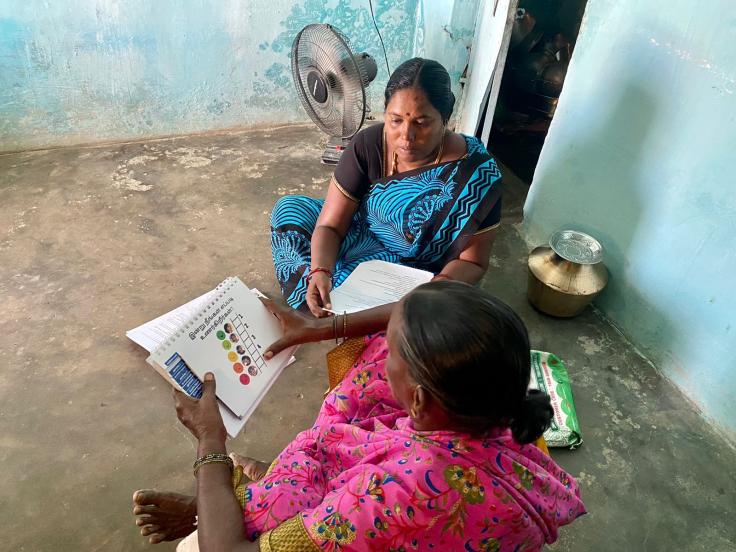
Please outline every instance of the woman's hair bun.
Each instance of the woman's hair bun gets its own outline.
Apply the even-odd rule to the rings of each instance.
[[[511,421],[511,427],[514,439],[521,444],[531,443],[540,437],[549,426],[553,416],[553,409],[548,395],[538,390],[529,390],[522,402],[517,413]]]

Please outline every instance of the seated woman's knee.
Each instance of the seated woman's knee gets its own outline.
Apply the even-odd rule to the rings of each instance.
[[[271,215],[271,227],[274,229],[291,224],[295,224],[301,227],[307,222],[314,220],[312,226],[315,224],[320,211],[322,202],[305,196],[292,195],[281,197],[275,205]]]

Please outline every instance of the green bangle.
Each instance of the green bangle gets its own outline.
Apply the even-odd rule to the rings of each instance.
[[[193,467],[193,472],[195,476],[197,472],[203,465],[213,463],[222,463],[228,465],[231,471],[234,469],[234,464],[231,458],[227,454],[221,453],[211,453],[203,456],[199,458],[194,462]]]

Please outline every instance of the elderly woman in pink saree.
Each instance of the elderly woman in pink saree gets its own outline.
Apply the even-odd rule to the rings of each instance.
[[[238,482],[234,493],[226,463],[209,462],[198,471],[198,498],[194,499],[155,491],[137,491],[134,501],[139,523],[153,542],[176,538],[194,530],[194,513],[199,513],[198,532],[184,540],[204,550],[327,551],[403,550],[532,551],[556,540],[559,528],[585,513],[575,481],[532,443],[544,430],[552,417],[547,395],[527,392],[530,370],[528,337],[523,323],[509,307],[478,289],[464,284],[439,281],[420,287],[405,298],[392,314],[387,333],[367,337],[365,350],[340,385],[328,395],[312,428],[300,433],[263,473],[253,461],[239,458],[236,478],[244,468],[256,481]],[[179,417],[200,439],[200,455],[212,447],[216,414],[213,380],[199,403],[179,396]],[[271,306],[284,320],[292,316],[279,307]],[[215,446],[224,454],[224,436]]]

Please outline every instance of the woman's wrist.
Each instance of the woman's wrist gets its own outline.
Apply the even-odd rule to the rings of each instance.
[[[208,434],[199,438],[197,453],[198,457],[213,453],[226,453],[226,440],[224,435],[216,435]]]
[[[310,339],[310,341],[315,342],[330,340],[334,338],[334,333],[332,316],[321,318],[312,318],[310,321],[310,336],[314,339]]]
[[[306,280],[309,285],[310,280],[317,276],[324,275],[332,283],[333,274],[333,270],[324,266],[319,266],[315,267],[312,267],[308,273]]]
[[[318,263],[314,262],[310,265],[309,272],[313,272],[312,273],[325,271],[329,273],[334,273],[334,268],[335,262],[329,262],[325,261],[325,262]]]

